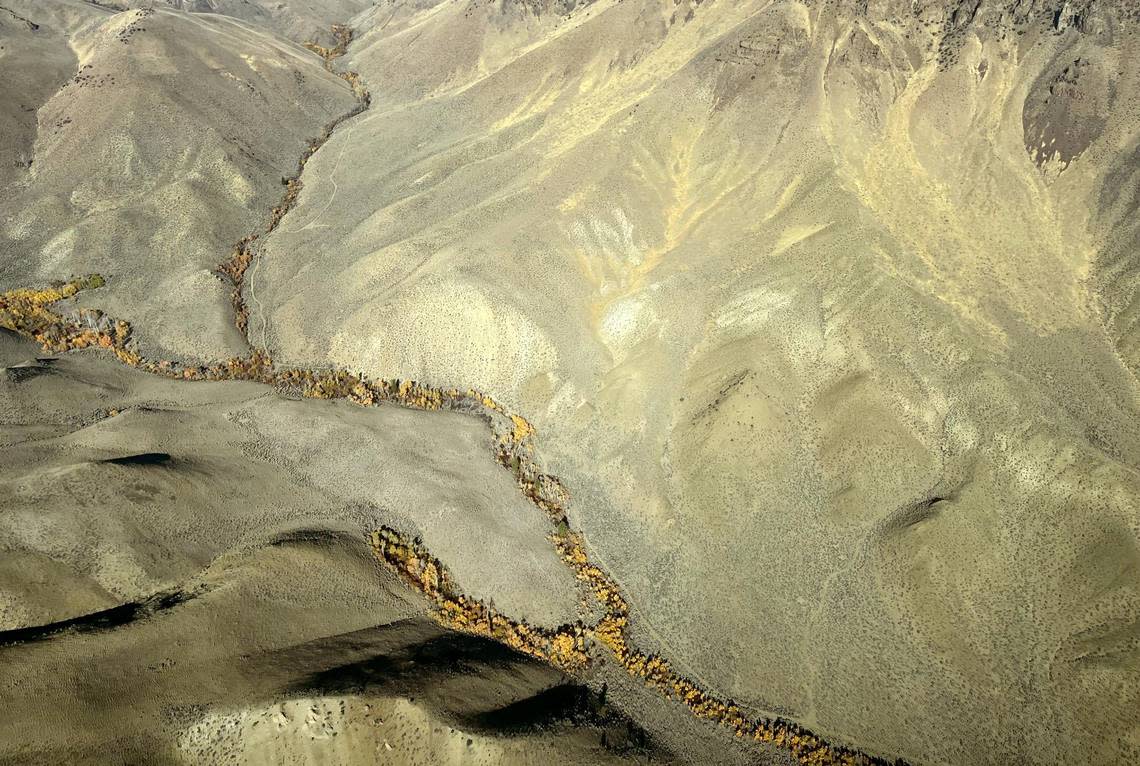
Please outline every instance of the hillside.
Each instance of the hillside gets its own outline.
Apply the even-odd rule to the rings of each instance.
[[[259,301],[251,325],[276,359],[482,388],[534,420],[547,462],[575,493],[570,518],[636,605],[634,632],[708,684],[747,706],[779,712],[834,736],[919,763],[1120,762],[1135,758],[1136,589],[1138,484],[1136,281],[1138,91],[1137,10],[1129,3],[667,3],[626,1],[537,8],[509,3],[376,9],[346,59],[376,93],[376,107],[331,140],[288,223],[272,237],[250,284]]]
[[[0,60],[30,82],[20,114],[34,114],[34,126],[23,117],[15,172],[0,209],[0,287],[10,288],[91,271],[108,274],[109,288],[98,307],[145,330],[146,344],[163,355],[209,360],[243,353],[246,347],[230,316],[230,289],[213,274],[243,236],[266,223],[269,209],[280,198],[281,178],[294,174],[303,148],[327,123],[356,105],[349,87],[300,46],[224,16],[143,10],[120,13],[81,2],[37,3],[6,3],[38,26],[20,33],[18,43],[60,65],[30,67],[17,56]]]
[[[163,669],[63,704],[52,720],[84,723],[38,751],[25,742],[48,713],[33,707],[0,733],[0,758],[105,757],[118,739],[94,731],[111,714],[131,752],[208,763],[200,744],[219,736],[235,762],[316,762],[385,747],[360,727],[365,704],[408,724],[398,762],[589,762],[638,758],[697,763],[1117,764],[1140,760],[1140,13],[1130,0],[344,0],[317,2],[0,0],[0,183],[0,320],[6,378],[0,379],[0,630],[22,631],[145,603],[138,625],[11,644],[22,699],[67,700],[71,689],[36,672],[72,677],[102,652],[144,657]],[[303,713],[310,700],[342,748],[310,752],[254,735],[254,721]],[[389,653],[387,634],[476,657],[452,672],[410,671]],[[251,609],[208,653],[188,643],[182,670],[169,670],[151,647],[176,631],[203,631]],[[209,592],[165,618],[152,599],[191,584]],[[150,699],[139,719],[99,701],[126,693]],[[553,694],[551,718],[518,724],[515,703],[543,710]],[[195,714],[156,724],[185,696]]]

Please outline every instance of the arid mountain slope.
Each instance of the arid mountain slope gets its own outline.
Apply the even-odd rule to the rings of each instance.
[[[108,599],[54,607],[40,598],[22,598],[15,582],[6,584],[0,616],[5,629],[68,619],[178,585],[228,551],[240,551],[299,533],[340,530],[362,543],[371,530],[389,524],[452,540],[439,552],[473,596],[493,599],[505,609],[551,626],[574,620],[578,608],[573,579],[545,540],[546,522],[533,512],[486,447],[486,427],[474,418],[442,413],[426,414],[395,408],[364,409],[344,403],[298,402],[270,394],[262,385],[237,383],[204,384],[169,381],[94,359],[34,359],[27,345],[4,366],[0,411],[4,423],[0,531],[5,550],[27,557],[28,582],[55,581],[58,598],[74,598],[59,572],[30,577],[28,567],[64,560],[85,591],[109,594]],[[535,588],[547,594],[540,603],[530,596]],[[510,559],[511,569],[494,563]]]
[[[6,106],[0,113],[0,132],[5,139],[0,148],[0,184],[7,188],[30,167],[37,127],[37,108],[49,99],[56,88],[71,76],[76,68],[74,55],[67,45],[66,38],[10,10],[0,10],[0,98]]]
[[[331,26],[348,20],[374,4],[371,0],[100,0],[97,4],[107,9],[116,11],[140,9],[175,10],[198,14],[215,14],[235,18],[298,42],[314,41],[326,44],[332,43]]]
[[[534,10],[515,3],[400,5],[362,16],[348,62],[371,86],[375,107],[336,135],[319,157],[297,208],[270,240],[249,285],[258,300],[251,328],[277,359],[484,388],[537,422],[547,460],[574,492],[572,519],[630,595],[640,636],[737,701],[787,714],[835,736],[922,763],[1113,762],[1136,757],[1135,635],[1140,391],[1136,376],[1137,11],[1131,3],[680,3],[642,0]]]
[[[5,106],[0,113],[13,192],[0,206],[0,289],[98,271],[107,283],[74,299],[132,323],[131,354],[212,363],[262,347],[281,368],[359,370],[391,391],[412,379],[526,416],[538,429],[536,459],[569,489],[569,525],[522,498],[533,491],[475,417],[293,400],[252,382],[171,382],[90,354],[23,364],[28,348],[2,336],[1,451],[2,618],[16,631],[138,605],[140,630],[12,641],[20,710],[1,742],[11,759],[105,752],[99,718],[113,717],[129,748],[212,759],[211,738],[237,728],[225,752],[248,762],[254,722],[337,694],[285,674],[274,685],[219,689],[264,649],[281,666],[298,646],[312,666],[385,653],[378,643],[342,637],[388,624],[411,645],[435,628],[404,602],[354,548],[381,523],[418,537],[473,595],[542,624],[575,619],[581,593],[549,544],[580,528],[589,554],[573,571],[620,589],[638,673],[602,662],[589,676],[682,761],[786,763],[791,746],[737,742],[699,710],[783,717],[867,754],[921,764],[1110,764],[1140,761],[1140,334],[1140,166],[1140,9],[1127,0],[649,0],[329,3],[175,3],[175,9],[116,11],[105,2],[0,0]],[[358,12],[347,56],[328,62],[296,43],[330,12]],[[155,658],[126,682],[79,698],[35,668],[86,690],[108,653]],[[249,336],[235,328],[228,284],[215,270],[251,232],[259,236],[240,284]],[[182,674],[159,655],[170,634],[224,624],[241,617],[215,648],[187,647]],[[650,660],[693,685],[673,693],[726,702],[669,704],[640,687]],[[295,207],[269,214],[305,146],[350,113],[306,164]],[[28,738],[60,698],[75,735],[28,749]],[[104,713],[90,699],[149,688],[140,726],[127,710]],[[569,759],[601,757],[592,733],[550,745]],[[512,687],[514,655],[493,666],[524,701],[561,676]],[[246,625],[287,626],[312,603],[317,612],[279,642]],[[456,709],[443,704],[396,714],[429,728]],[[175,700],[194,698],[204,707],[155,729]],[[216,583],[187,604],[161,594]],[[462,735],[414,756],[461,750]],[[303,576],[339,556],[328,578]],[[164,627],[186,605],[201,616]]]
[[[318,57],[265,31],[220,15],[143,11],[117,13],[85,3],[5,3],[39,26],[14,37],[20,51],[42,51],[49,66],[32,68],[19,58],[5,65],[19,74],[15,82],[32,81],[20,94],[37,119],[14,133],[16,173],[5,167],[12,184],[0,205],[0,286],[8,288],[89,271],[107,274],[110,285],[98,308],[138,325],[145,344],[163,355],[213,360],[243,353],[245,346],[230,317],[229,287],[213,274],[238,241],[268,218],[268,210],[280,196],[282,177],[293,174],[303,147],[330,121],[357,103],[345,82],[325,70]]]
[[[169,382],[92,357],[39,358],[34,347],[0,331],[0,648],[6,714],[0,726],[0,763],[315,763],[372,763],[380,750],[400,762],[540,763],[544,758],[587,764],[616,761],[623,748],[650,753],[615,709],[603,714],[596,699],[565,691],[566,676],[493,642],[447,631],[424,615],[424,603],[375,565],[366,534],[384,523],[424,531],[455,543],[445,554],[471,593],[547,626],[573,620],[578,608],[573,579],[545,540],[546,529],[486,450],[483,424],[461,416],[283,399],[255,384]]]

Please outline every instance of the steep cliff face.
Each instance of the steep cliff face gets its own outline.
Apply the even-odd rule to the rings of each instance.
[[[1137,496],[1136,266],[1137,10],[1130,2],[687,2],[627,1],[523,13],[511,4],[384,5],[363,16],[349,62],[371,86],[376,107],[323,152],[290,223],[272,238],[255,279],[268,344],[276,356],[489,390],[537,422],[546,455],[574,493],[572,517],[636,604],[635,631],[737,701],[787,714],[834,735],[919,762],[1111,761],[1134,756],[1133,681]]]

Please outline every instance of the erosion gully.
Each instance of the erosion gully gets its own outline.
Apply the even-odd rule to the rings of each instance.
[[[432,556],[421,542],[386,526],[370,533],[368,541],[376,559],[429,601],[438,621],[450,629],[493,639],[573,675],[582,675],[591,664],[609,656],[629,673],[666,697],[685,705],[693,716],[724,726],[736,736],[786,749],[802,764],[817,766],[899,763],[831,743],[792,721],[749,715],[736,704],[712,694],[674,670],[667,659],[639,649],[630,638],[628,604],[616,582],[589,558],[582,535],[569,527],[566,511],[570,494],[558,479],[541,471],[534,459],[534,430],[526,419],[505,409],[491,397],[474,389],[439,388],[401,379],[371,379],[360,374],[336,369],[277,368],[266,350],[249,343],[246,274],[257,255],[256,244],[272,233],[293,207],[303,187],[302,174],[309,159],[325,144],[339,125],[369,109],[372,97],[356,73],[337,69],[333,62],[345,54],[354,32],[344,24],[332,27],[333,47],[310,42],[305,46],[323,59],[327,69],[347,81],[357,99],[354,108],[333,120],[304,149],[293,177],[282,179],[286,190],[264,227],[238,241],[230,257],[218,267],[219,276],[231,282],[235,323],[251,348],[249,355],[197,367],[177,361],[145,358],[138,352],[129,323],[65,302],[82,291],[103,287],[104,279],[96,274],[37,289],[17,289],[0,294],[0,325],[56,353],[89,348],[102,349],[130,367],[171,379],[258,382],[292,394],[319,399],[344,399],[361,406],[392,404],[424,411],[456,411],[482,418],[491,429],[496,460],[513,474],[520,490],[551,522],[550,542],[581,585],[585,599],[596,601],[598,618],[550,628],[516,620],[463,593],[444,564]]]

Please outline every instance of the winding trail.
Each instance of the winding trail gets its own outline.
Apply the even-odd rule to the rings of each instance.
[[[332,27],[335,45],[329,49],[312,42],[306,45],[352,87],[358,105],[329,124],[301,155],[296,175],[284,180],[286,190],[280,203],[271,210],[268,225],[238,241],[230,257],[217,270],[231,283],[235,323],[250,345],[250,355],[201,366],[145,358],[138,353],[129,324],[94,309],[78,308],[69,300],[82,291],[102,287],[103,277],[93,275],[44,289],[19,289],[0,294],[0,326],[41,344],[46,351],[57,353],[86,348],[102,348],[130,367],[172,379],[254,381],[309,398],[344,399],[365,407],[388,403],[426,411],[449,410],[483,418],[493,434],[496,460],[512,473],[520,490],[551,522],[550,542],[586,593],[598,605],[601,616],[591,624],[580,622],[547,629],[499,613],[494,607],[464,595],[445,567],[422,544],[386,527],[372,532],[368,541],[377,560],[432,603],[438,620],[451,629],[491,638],[575,675],[606,655],[661,694],[686,706],[695,717],[719,724],[739,736],[783,748],[804,765],[884,765],[893,762],[828,742],[790,720],[749,715],[730,700],[720,699],[673,669],[668,660],[640,650],[629,637],[629,606],[616,582],[589,558],[582,535],[570,528],[566,513],[570,494],[556,477],[543,473],[534,460],[534,428],[522,417],[509,411],[480,391],[436,388],[398,379],[376,380],[342,370],[277,369],[265,348],[264,315],[260,347],[250,343],[245,291],[257,302],[246,276],[257,255],[255,243],[276,229],[297,200],[306,163],[342,123],[371,107],[371,97],[356,73],[334,70],[333,61],[343,56],[354,34],[346,25]]]

